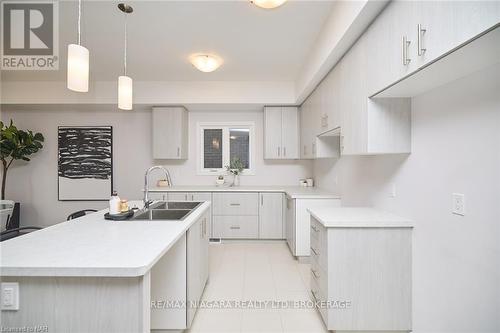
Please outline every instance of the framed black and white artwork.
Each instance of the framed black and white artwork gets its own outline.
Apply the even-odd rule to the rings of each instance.
[[[112,192],[113,185],[112,144],[112,126],[60,126],[58,129],[58,197],[59,201],[89,201],[108,200]]]

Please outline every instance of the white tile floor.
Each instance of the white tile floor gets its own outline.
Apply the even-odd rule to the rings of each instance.
[[[309,264],[302,264],[293,258],[285,242],[267,242],[233,241],[220,244],[210,244],[210,277],[203,296],[204,301],[218,301],[218,303],[205,303],[221,305],[223,301],[304,301],[311,300],[309,292],[309,279],[310,269]],[[301,332],[306,333],[327,332],[319,315],[316,310],[305,307],[284,309],[280,308],[257,309],[248,307],[244,308],[237,308],[213,309],[203,308],[198,310],[191,329],[190,333],[209,332]]]

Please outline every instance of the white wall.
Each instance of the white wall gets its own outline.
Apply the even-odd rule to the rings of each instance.
[[[344,205],[373,205],[413,219],[416,225],[414,232],[414,290],[413,315],[415,332],[500,332],[500,288],[500,66],[496,66],[414,98],[412,102],[412,154],[408,156],[350,157],[341,159],[336,163],[332,161],[316,161],[313,169],[319,185],[328,188],[339,188]],[[466,195],[466,215],[462,217],[451,214],[452,195],[455,191]],[[393,183],[396,187],[396,198],[390,198]]]
[[[312,164],[308,161],[293,161],[275,162],[263,160],[263,112],[233,113],[226,112],[216,113],[190,112],[190,146],[189,159],[185,161],[153,161],[151,149],[151,112],[126,112],[100,107],[87,111],[79,111],[74,109],[47,111],[3,111],[1,117],[4,122],[12,118],[19,128],[42,132],[46,140],[43,149],[35,155],[30,163],[15,163],[9,172],[7,183],[7,198],[22,202],[21,219],[22,225],[37,225],[46,226],[61,222],[72,212],[85,208],[104,208],[107,202],[58,202],[57,197],[57,127],[64,125],[113,125],[113,151],[114,187],[122,198],[133,199],[142,199],[143,178],[145,170],[154,164],[163,164],[169,168],[175,185],[214,184],[215,176],[196,176],[196,143],[195,134],[197,121],[255,121],[256,141],[256,172],[255,176],[242,176],[241,185],[267,185],[271,183],[279,185],[298,185],[298,179],[312,175]],[[155,183],[155,175],[153,175],[151,184]]]

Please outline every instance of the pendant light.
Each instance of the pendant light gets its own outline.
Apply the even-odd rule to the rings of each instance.
[[[125,20],[124,53],[124,75],[118,77],[118,108],[124,110],[132,110],[133,98],[133,81],[131,77],[127,76],[127,14],[133,13],[133,8],[129,5],[123,3],[119,3],[118,7],[125,15]]]
[[[89,50],[81,45],[81,0],[78,0],[78,33],[77,44],[68,44],[67,71],[67,88],[77,92],[88,92],[89,82]]]

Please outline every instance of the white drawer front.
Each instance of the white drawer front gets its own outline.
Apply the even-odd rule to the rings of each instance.
[[[254,239],[258,238],[258,216],[213,216],[213,238],[221,238],[225,239],[238,238]]]
[[[312,273],[311,274],[310,282],[311,286],[310,287],[311,291],[314,301],[316,301],[321,302],[317,308],[326,326],[328,326],[328,314],[326,306],[327,299],[326,294],[322,291],[314,277]],[[322,308],[321,305],[325,305]]]
[[[259,200],[258,193],[213,193],[213,215],[224,215],[222,216],[231,215],[236,215],[257,216],[259,213]]]
[[[321,241],[319,246],[317,247],[313,245],[311,245],[311,256],[312,260],[315,260],[322,269],[326,270],[328,269],[327,252],[326,246],[324,246]]]
[[[319,287],[323,293],[323,294],[327,295],[328,293],[328,278],[326,270],[322,268],[318,262],[316,261],[314,257],[312,257],[311,260],[311,279],[314,279]]]

